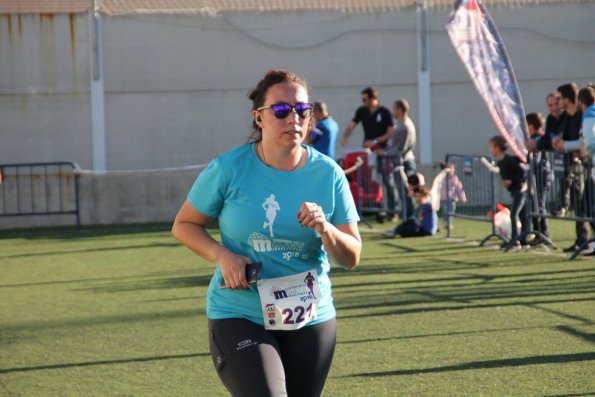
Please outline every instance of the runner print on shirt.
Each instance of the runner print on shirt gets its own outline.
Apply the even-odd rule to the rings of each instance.
[[[269,228],[269,234],[271,238],[274,238],[273,224],[277,215],[277,211],[279,211],[280,207],[278,203],[275,199],[275,195],[271,194],[264,202],[262,206],[265,211],[267,221],[263,223],[263,228]]]
[[[298,240],[292,240],[275,237],[274,226],[277,219],[278,212],[281,210],[281,206],[277,200],[275,193],[270,193],[262,203],[261,206],[265,213],[266,220],[263,224],[263,229],[268,229],[268,235],[259,231],[255,231],[250,234],[248,238],[248,244],[257,252],[274,252],[272,251],[282,252],[282,258],[287,261],[299,258],[305,260],[309,259],[309,254],[304,250],[305,242]],[[293,216],[290,220],[294,221]]]

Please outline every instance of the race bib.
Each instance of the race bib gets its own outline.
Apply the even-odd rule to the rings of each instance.
[[[320,299],[320,292],[317,271],[313,269],[299,274],[289,276],[270,279],[258,280],[257,284],[264,318],[265,329],[272,330],[295,330],[300,328],[317,318],[317,312]]]

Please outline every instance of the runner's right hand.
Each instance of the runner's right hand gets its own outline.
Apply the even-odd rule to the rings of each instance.
[[[217,261],[221,269],[221,272],[227,288],[232,289],[248,289],[249,285],[245,275],[246,264],[253,262],[250,258],[232,253],[232,252],[224,248],[224,251]]]

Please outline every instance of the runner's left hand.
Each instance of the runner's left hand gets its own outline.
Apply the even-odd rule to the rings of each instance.
[[[330,227],[330,225],[327,221],[324,213],[322,209],[318,204],[309,202],[304,202],[301,206],[298,212],[297,216],[298,220],[303,227],[311,228],[315,230],[319,233],[326,233]]]

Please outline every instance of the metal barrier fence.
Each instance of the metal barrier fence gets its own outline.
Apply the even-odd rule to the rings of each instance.
[[[525,224],[519,228],[519,233],[512,243],[527,241],[529,236],[533,238],[532,244],[558,248],[551,239],[548,219],[575,222],[576,240],[579,248],[571,251],[570,259],[574,259],[594,242],[595,238],[589,238],[589,224],[595,233],[595,184],[591,175],[592,164],[582,161],[574,154],[549,151],[530,153],[526,177],[528,186],[524,196],[525,204],[525,217],[520,221]],[[467,193],[468,200],[466,204],[457,203],[455,211],[448,211],[449,220],[453,217],[492,221],[492,234],[483,240],[481,245],[492,236],[496,236],[507,242],[508,237],[498,230],[496,223],[497,203],[496,197],[503,197],[505,203],[509,205],[510,193],[500,186],[500,176],[480,169],[489,169],[482,164],[478,165],[482,158],[492,161],[487,156],[447,155],[446,162],[454,167]],[[489,217],[482,216],[488,207],[493,207]],[[447,178],[444,183],[449,183]]]
[[[550,237],[548,219],[554,219],[575,222],[579,249],[570,253],[572,260],[591,243],[595,242],[595,238],[588,239],[589,225],[595,233],[595,184],[591,175],[592,164],[579,160],[576,155],[557,152],[537,152],[530,154],[527,170],[527,189],[524,196],[525,216],[518,234],[512,243],[533,239],[532,245],[557,247]],[[501,184],[501,177],[489,169],[484,162],[493,163],[490,156],[462,154],[448,154],[445,159],[449,169],[435,194],[441,194],[441,214],[445,219],[447,234],[450,238],[455,217],[491,223],[491,233],[481,240],[480,247],[492,238],[498,238],[504,243],[510,242],[510,216],[505,210],[501,210],[499,201],[510,207],[511,195]],[[375,213],[380,221],[384,216],[399,215],[404,220],[412,213],[407,201],[407,178],[400,157],[382,156],[362,150],[347,153],[342,161],[360,215],[367,213]],[[465,190],[466,200],[455,202],[450,185],[456,176]],[[508,230],[500,224],[500,220],[508,221]]]
[[[548,219],[553,219],[575,222],[575,237],[578,244],[578,249],[572,250],[570,259],[575,259],[577,255],[595,240],[594,238],[589,239],[589,224],[595,232],[594,211],[595,186],[591,175],[592,163],[581,160],[576,153],[544,152],[537,152],[530,157],[530,168],[528,176],[529,186],[527,194],[527,201],[530,206],[530,233],[541,232],[549,238],[549,230]],[[520,239],[525,237],[520,235]]]
[[[78,181],[75,172],[78,168],[75,164],[68,162],[50,162],[44,163],[0,164],[0,217],[43,215],[52,215],[73,214],[76,219],[76,227],[80,229],[80,215],[78,193]]]
[[[407,176],[404,171],[400,156],[384,156],[362,150],[347,153],[340,162],[345,170],[352,194],[361,217],[364,222],[371,226],[362,215],[368,213],[374,213],[379,222],[383,222],[385,218],[391,218],[399,214],[403,220],[407,218],[407,211],[413,211],[406,205],[407,197]]]
[[[483,158],[491,162],[493,158],[480,155],[471,155],[449,154],[445,158],[449,170],[442,182],[441,195],[441,214],[446,218],[447,236],[450,237],[454,222],[452,218],[461,218],[491,223],[491,233],[482,239],[480,246],[484,245],[488,240],[494,237],[506,242],[506,238],[501,231],[497,229],[495,214],[498,210],[496,204],[496,176],[483,163]],[[458,179],[465,193],[466,201],[458,201],[453,197],[454,191],[453,186]]]

